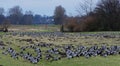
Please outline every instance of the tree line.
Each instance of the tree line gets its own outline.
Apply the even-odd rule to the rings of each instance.
[[[18,6],[13,6],[15,7],[10,8],[5,16],[5,12],[4,8],[0,8],[0,24],[2,24],[6,19],[9,20],[10,23],[16,25],[26,25],[39,24],[53,24],[54,22],[53,21],[53,17],[51,16],[42,16],[38,14],[36,14],[34,15],[32,11],[29,10],[24,13],[23,12],[22,8]]]
[[[119,31],[120,29],[120,0],[99,0],[99,4],[98,2],[94,9],[92,6],[92,1],[94,0],[85,0],[85,2],[81,4],[81,2],[79,8],[77,11],[79,12],[79,14],[79,16],[76,16],[72,17],[66,16],[65,11],[65,9],[61,6],[56,7],[54,15],[55,23],[55,24],[59,24],[63,25],[61,27],[61,31],[68,31],[72,32],[85,31]],[[84,15],[83,13],[82,16],[80,12],[83,11],[82,14],[84,11]]]
[[[0,31],[8,32],[8,28],[12,25],[30,25],[45,24],[54,24],[53,16],[45,16],[47,15],[42,16],[38,14],[33,15],[33,12],[31,11],[26,11],[24,14],[22,8],[18,6],[14,6],[14,7],[9,9],[7,13],[6,14],[4,8],[0,8]]]
[[[60,30],[64,32],[65,31],[73,32],[88,31],[119,31],[120,29],[119,24],[120,26],[120,0],[99,0],[99,1],[95,7],[93,9],[93,0],[83,0],[85,1],[81,2],[77,10],[78,14],[78,16],[70,16],[66,15],[66,10],[60,5],[56,7],[54,11],[54,15],[49,17],[47,16],[43,16],[43,17],[39,15],[36,15],[34,16],[32,11],[27,11],[23,14],[22,10],[23,9],[18,6],[16,6],[12,8],[10,8],[7,14],[8,15],[4,15],[4,11],[5,12],[3,8],[0,8],[0,24],[4,26],[4,24],[6,28],[1,28],[4,29],[6,31],[7,31],[6,27],[7,28],[9,24],[21,25],[25,25],[40,24],[52,24],[61,25],[61,26]]]

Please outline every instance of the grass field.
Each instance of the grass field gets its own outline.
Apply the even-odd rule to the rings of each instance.
[[[1,58],[0,56],[0,64],[4,66],[119,66],[120,65],[119,60],[120,62],[120,56],[111,56],[106,58],[102,57],[92,57],[88,59],[86,59],[83,57],[71,59],[66,59],[66,58],[61,60],[52,62],[48,62],[43,60],[37,64],[32,64],[22,59],[18,60],[12,59],[12,58],[8,56],[4,56],[1,54],[0,53]]]
[[[60,25],[11,25],[12,26],[8,29],[11,31],[22,32],[50,32],[59,31]]]
[[[0,39],[0,41],[3,41],[5,45],[5,48],[11,47],[15,49],[18,53],[19,51],[19,47],[26,46],[39,43],[40,42],[53,43],[55,45],[61,45],[68,44],[72,44],[77,46],[78,45],[90,46],[94,45],[98,45],[100,46],[104,44],[108,46],[115,45],[116,45],[120,46],[120,38],[109,38],[99,37],[83,36],[77,36],[75,35],[79,33],[64,33],[69,35],[66,37],[55,37],[57,36],[50,38],[52,37],[46,36],[48,37],[44,36],[35,36],[37,37],[32,36],[28,36],[26,35],[21,37],[20,35],[16,35],[16,36],[11,35],[8,33],[2,33],[1,31],[0,35],[3,36]],[[3,55],[2,52],[6,50],[4,50],[0,49],[0,66],[120,66],[120,62],[119,64],[120,59],[120,55],[117,55],[105,57],[98,56],[96,57],[92,57],[88,59],[87,59],[84,57],[75,58],[71,59],[64,58],[60,60],[51,62],[49,62],[45,60],[44,59],[40,60],[40,62],[36,64],[33,64],[24,59],[20,57],[19,59],[14,59],[9,56],[11,55]],[[45,26],[12,26],[10,29],[11,31],[16,32],[50,32],[59,31],[59,27],[61,26],[57,26],[51,25],[53,26],[48,26],[46,29]],[[118,34],[118,37],[120,32],[82,32],[81,34],[91,34],[95,35],[93,34],[103,33],[107,33]],[[23,40],[26,39],[32,39],[33,43],[29,44],[31,43],[24,41],[19,42],[19,40]],[[34,53],[34,51],[32,50],[28,50],[28,52]],[[6,35],[7,34],[9,35]],[[36,41],[37,40],[39,41]],[[46,48],[45,49],[46,51]]]

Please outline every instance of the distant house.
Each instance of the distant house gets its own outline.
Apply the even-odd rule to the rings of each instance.
[[[36,25],[41,24],[54,24],[54,18],[51,16],[47,16],[35,15],[34,18],[33,24],[35,25],[38,24]]]

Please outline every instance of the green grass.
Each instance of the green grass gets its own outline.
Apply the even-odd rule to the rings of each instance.
[[[1,35],[7,34],[4,32],[0,32],[0,36]]]
[[[120,59],[120,55],[113,56],[109,56],[105,58],[105,57],[96,56],[98,57],[92,57],[88,59],[87,59],[83,57],[70,59],[65,58],[58,61],[49,62],[43,59],[37,64],[32,64],[29,62],[25,60],[20,57],[18,60],[16,59],[11,58],[8,54],[7,56],[1,54],[3,50],[0,50],[0,65],[7,66],[120,66],[120,62],[119,64]],[[10,47],[9,46],[13,48],[18,52],[19,52],[19,47],[17,46],[27,46],[27,43],[25,42],[18,42],[16,39],[20,38],[16,36],[9,38],[11,36],[6,36],[4,37],[3,38],[4,42],[9,41],[13,42],[12,43],[12,44],[6,46],[6,47]],[[113,43],[118,42],[114,40],[117,40],[115,39],[104,39],[102,40],[96,39],[96,41],[94,37],[91,37],[87,39],[83,38],[85,37],[80,37],[80,39],[74,39],[78,41],[81,40],[80,42],[84,44],[86,46],[88,46],[88,44],[85,44],[86,41],[91,42],[94,44],[96,43],[94,42],[98,43],[102,42],[100,41],[107,43],[111,43],[110,45],[114,45]],[[62,41],[61,43],[60,39],[57,39],[59,40],[52,43],[57,44],[67,44],[71,42],[67,40],[71,40],[69,39],[64,39],[63,43]],[[44,37],[41,41],[50,43],[48,42],[51,42],[47,40],[48,37]],[[26,49],[28,53],[29,52],[35,54],[33,49]],[[31,38],[26,36],[24,37],[22,38],[24,39]],[[41,48],[42,50],[46,50],[48,48]],[[73,43],[75,44],[74,41]],[[74,38],[73,36],[72,38]]]
[[[58,61],[49,62],[44,60],[42,60],[37,64],[31,64],[31,63],[27,61],[22,59],[23,58],[19,58],[18,61],[16,58],[16,60],[8,56],[3,56],[5,55],[0,54],[0,65],[7,66],[120,66],[120,62],[119,64],[120,58],[119,59],[120,56],[116,55],[118,56],[110,56],[105,58],[103,57],[92,57],[88,59],[87,59],[83,57],[78,58],[68,59],[65,58]]]
[[[44,59],[40,60],[41,61],[37,64],[32,64],[29,62],[25,60],[20,57],[19,56],[19,60],[11,58],[9,55],[4,56],[6,55],[1,54],[3,50],[0,50],[0,65],[7,66],[120,66],[120,55],[113,56],[103,57],[98,56],[96,57],[92,57],[88,59],[87,59],[83,57],[70,59],[64,58],[58,61],[49,62]],[[53,38],[55,37],[51,38],[56,40],[54,41],[49,41],[50,37],[44,37],[40,38],[39,36],[35,38],[33,37],[26,36],[22,37],[17,36],[13,36],[7,35],[9,36],[3,36],[3,38],[1,38],[7,46],[5,47],[10,47],[14,48],[18,53],[20,50],[18,46],[25,46],[32,45],[24,41],[20,42],[16,39],[31,39],[29,38],[36,39],[36,38],[40,41],[35,43],[37,43],[41,42],[52,43],[58,45],[67,44],[71,44],[71,43],[75,45],[76,45],[80,44],[78,45],[90,46],[95,44],[100,45],[103,43],[108,44],[108,46],[113,45],[120,45],[120,38],[101,38],[91,37],[87,37],[87,39],[83,36],[79,37],[75,37],[69,36],[69,39],[67,38],[62,37],[56,38],[57,37]],[[48,27],[46,30],[45,26],[38,25],[34,25],[28,26],[25,25],[21,27],[20,25],[15,25],[17,26],[13,26],[9,29],[13,29],[15,28],[21,30],[17,32],[19,32],[23,31],[24,32],[53,32],[58,30],[60,26],[52,25],[48,26]],[[106,32],[102,31],[104,32],[78,32],[76,33],[87,34],[92,34],[105,33],[120,34],[120,32],[119,31],[115,32],[111,31],[110,32]],[[27,52],[29,52],[35,54],[33,49],[27,49],[26,53]],[[7,33],[1,32],[0,31],[0,35],[3,35]],[[26,30],[28,29],[37,29],[32,31],[30,30]],[[7,42],[12,42],[12,44],[7,44]],[[45,50],[49,48],[47,48],[42,48],[42,50]],[[69,33],[72,34],[77,34],[75,33]],[[25,31],[21,29],[24,29],[25,27]],[[73,40],[75,41],[70,41]],[[73,42],[76,41],[78,42]]]

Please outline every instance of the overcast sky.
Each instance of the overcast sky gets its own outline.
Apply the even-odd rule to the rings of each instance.
[[[21,7],[23,10],[24,13],[26,10],[31,10],[34,14],[38,14],[52,16],[54,12],[56,6],[60,5],[64,7],[66,10],[67,15],[72,15],[70,16],[74,15],[78,15],[77,14],[76,8],[78,7],[80,1],[81,2],[85,0],[0,0],[0,7],[2,7],[6,10],[4,11],[8,11],[8,9],[13,7],[17,5]],[[92,0],[96,3],[98,1],[96,0]]]

